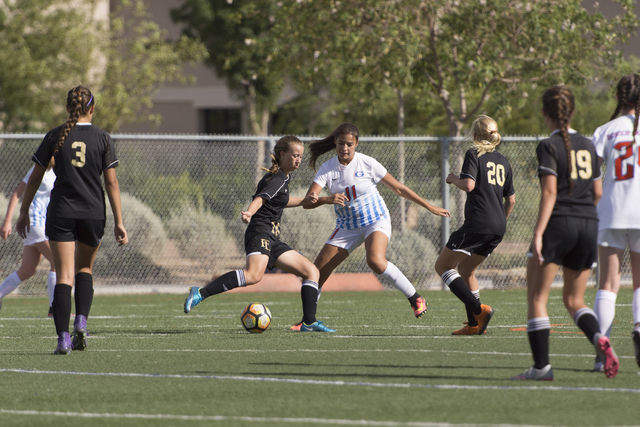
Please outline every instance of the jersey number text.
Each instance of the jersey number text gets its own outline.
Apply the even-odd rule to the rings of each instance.
[[[577,152],[571,149],[571,156],[572,166],[571,179],[576,180],[579,176],[581,180],[582,179],[591,179],[593,171],[592,168],[592,160],[591,153],[587,150],[578,150]]]
[[[504,186],[505,180],[505,170],[503,165],[499,164],[496,165],[494,162],[487,162],[488,174],[488,183],[494,185]]]
[[[354,184],[353,186],[349,187],[348,186],[345,190],[345,193],[347,200],[351,201],[356,199],[355,198],[357,197],[356,192],[356,188]]]
[[[634,145],[634,141],[630,141],[626,142],[621,142],[614,145],[614,149],[623,153],[615,159],[615,180],[619,181],[631,179],[634,177],[634,168],[633,161],[625,164],[625,160],[629,158],[633,155]],[[640,166],[640,156],[636,156],[639,157],[638,163]]]
[[[72,165],[79,168],[84,166],[86,161],[86,145],[84,142],[74,141],[71,146],[73,150],[79,149],[75,154],[75,158],[71,160]]]

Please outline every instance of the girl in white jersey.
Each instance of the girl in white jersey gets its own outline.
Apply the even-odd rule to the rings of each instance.
[[[598,234],[598,242],[600,269],[599,289],[596,295],[594,310],[598,317],[601,330],[609,337],[615,313],[615,302],[620,285],[622,260],[626,247],[629,246],[634,290],[632,304],[634,328],[632,334],[635,350],[636,362],[640,367],[640,210],[637,205],[640,194],[640,144],[637,137],[640,111],[640,75],[635,74],[624,76],[617,85],[617,93],[618,105],[609,122],[595,130],[593,140],[597,155],[603,159],[606,166],[603,188],[603,195],[597,207],[599,219]],[[604,370],[602,361],[596,360],[594,370]]]
[[[25,241],[21,266],[4,280],[0,286],[0,309],[2,305],[2,298],[12,292],[24,281],[33,276],[43,255],[50,262],[50,268],[47,283],[49,298],[49,312],[48,317],[52,317],[52,305],[56,276],[52,255],[47,236],[45,234],[45,223],[47,208],[50,198],[50,194],[56,177],[52,169],[48,169],[29,209],[30,221],[32,225]],[[12,221],[13,213],[24,192],[26,185],[34,167],[32,167],[13,193],[9,202],[5,219],[0,231],[0,236],[5,242],[12,231]]]
[[[327,197],[318,197],[318,201],[307,208],[314,208],[323,204],[335,204],[336,228],[332,233],[314,262],[320,272],[319,286],[321,287],[335,269],[358,247],[365,242],[367,264],[373,271],[394,284],[409,300],[416,317],[421,317],[427,310],[427,303],[416,291],[411,283],[397,267],[386,259],[386,252],[391,233],[390,213],[377,189],[377,183],[381,182],[388,187],[396,194],[422,206],[435,215],[449,216],[449,211],[431,205],[410,189],[396,180],[380,163],[371,157],[356,152],[359,138],[359,132],[356,126],[346,123],[341,125],[325,138],[310,144],[311,157],[309,161],[309,166],[315,169],[317,159],[324,153],[335,150],[337,155],[323,164],[308,191],[307,196],[317,196],[325,186],[331,195]],[[293,325],[292,330],[299,330],[301,324]]]

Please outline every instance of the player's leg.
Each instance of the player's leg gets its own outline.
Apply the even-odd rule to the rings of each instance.
[[[596,294],[594,305],[594,310],[598,320],[601,332],[610,337],[611,329],[615,314],[615,307],[617,295],[620,287],[621,269],[621,265],[624,252],[624,248],[619,248],[601,245],[598,247],[599,253],[599,265],[600,269],[599,288]]]
[[[57,274],[57,282],[54,291],[54,297],[52,305],[53,309],[53,317],[58,337],[58,345],[54,354],[69,354],[72,348],[71,339],[69,332],[69,323],[71,312],[71,292],[74,279],[75,267],[74,262],[76,245],[74,241],[56,241],[50,240],[50,244],[55,267]]]
[[[54,265],[50,247],[48,239],[34,245],[43,256],[49,261],[50,265],[50,271],[47,278],[47,286],[49,298],[49,310],[48,317],[52,317],[52,306],[54,291],[56,280],[55,266]]]
[[[24,281],[32,277],[35,272],[40,260],[40,252],[32,245],[24,246],[22,259],[20,267],[6,278],[0,285],[0,308],[1,304],[2,298],[12,292]]]
[[[640,251],[631,250],[630,253],[631,265],[632,269],[633,287],[632,310],[634,328],[632,332],[636,361],[638,366],[640,367]],[[640,247],[640,240],[638,243]],[[636,247],[632,248],[636,250]]]
[[[481,263],[486,259],[486,256],[482,256],[477,254],[473,254],[463,259],[462,259],[458,265],[458,272],[469,288],[469,289],[476,299],[480,302],[480,294],[479,285],[476,276],[476,272]],[[465,306],[467,314],[467,324],[462,328],[453,332],[452,335],[473,335],[477,334],[477,329],[478,325],[473,314],[469,308]]]

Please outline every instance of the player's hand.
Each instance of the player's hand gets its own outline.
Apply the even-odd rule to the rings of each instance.
[[[252,213],[248,211],[244,212],[242,212],[241,215],[242,221],[247,224],[250,222],[252,215]]]
[[[341,206],[345,206],[346,196],[342,193],[337,193],[332,195],[328,198],[330,204],[336,204]]]
[[[8,223],[4,223],[2,227],[0,229],[0,237],[4,240],[6,241],[11,233],[12,231],[12,226],[10,222]]]
[[[18,218],[16,225],[16,231],[21,238],[25,239],[27,234],[30,230],[30,222],[28,214],[22,214],[22,212]]]
[[[450,214],[448,210],[446,209],[435,206],[431,206],[431,208],[429,210],[432,214],[443,217],[450,217]]]
[[[115,238],[118,244],[119,247],[128,243],[128,234],[126,230],[123,225],[116,225],[114,229]]]
[[[307,202],[313,204],[317,203],[318,199],[318,195],[314,192],[310,192],[304,199],[305,201],[309,201]]]
[[[452,173],[449,173],[445,181],[447,184],[451,184],[454,183],[455,180],[459,179],[458,176]]]
[[[541,253],[543,245],[542,242],[542,236],[538,236],[534,235],[531,245],[531,252],[533,260],[540,266],[544,263],[544,259]]]

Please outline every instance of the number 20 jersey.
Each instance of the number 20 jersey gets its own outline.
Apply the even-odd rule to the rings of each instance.
[[[640,191],[640,144],[637,137],[632,138],[634,115],[627,115],[619,117],[596,129],[593,135],[593,142],[598,156],[603,159],[606,167],[606,172],[603,185],[603,195],[597,207],[599,218],[599,229],[640,229],[640,211],[639,207]]]
[[[387,171],[378,161],[371,157],[360,153],[355,153],[353,160],[347,165],[342,165],[336,156],[325,162],[316,175],[313,181],[323,188],[327,187],[331,194],[343,193],[346,197],[345,206],[333,205],[337,217],[336,222],[336,228],[351,229],[367,226],[383,218],[390,219],[389,212],[382,197],[379,193],[376,184],[386,175]]]

